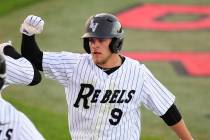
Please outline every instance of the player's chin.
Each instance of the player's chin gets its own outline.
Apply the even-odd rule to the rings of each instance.
[[[95,64],[99,64],[100,63],[100,59],[93,57],[93,60]]]
[[[103,60],[101,58],[97,57],[93,57],[93,60],[95,64],[99,65],[103,63]]]

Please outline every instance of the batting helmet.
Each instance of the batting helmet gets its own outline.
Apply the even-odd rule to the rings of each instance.
[[[3,86],[5,81],[6,71],[6,66],[5,59],[2,53],[0,53],[0,90],[1,90]]]
[[[86,52],[90,54],[89,38],[93,38],[91,37],[104,39],[107,38],[111,38],[112,40],[109,46],[110,49],[112,53],[117,53],[121,50],[123,41],[123,32],[122,27],[120,23],[117,18],[113,15],[106,13],[101,13],[90,17],[86,22],[85,31],[84,35],[82,36],[83,40],[83,46]]]

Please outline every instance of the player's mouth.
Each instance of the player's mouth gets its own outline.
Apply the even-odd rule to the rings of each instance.
[[[98,52],[96,52],[96,51],[92,53],[95,55],[100,55],[102,53]]]

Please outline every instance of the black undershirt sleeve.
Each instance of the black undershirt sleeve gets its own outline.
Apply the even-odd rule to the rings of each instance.
[[[14,59],[18,59],[22,57],[12,46],[8,45],[9,46],[5,46],[3,50],[4,55],[6,55],[12,57]]]
[[[18,59],[22,57],[24,57],[18,53],[13,47],[8,45],[9,46],[5,46],[3,50],[4,55],[10,56],[10,57],[14,59]],[[34,70],[34,76],[32,82],[28,85],[31,86],[35,85],[41,82],[41,75],[39,71],[32,65]]]
[[[40,70],[38,70],[33,66],[35,65],[32,65],[34,70],[34,76],[32,82],[28,85],[31,86],[36,85],[41,82],[41,78],[42,80],[41,75],[39,71]]]
[[[164,115],[160,116],[165,122],[168,126],[170,126],[174,125],[179,122],[182,118],[182,117],[179,111],[175,105],[176,104],[173,104]]]
[[[39,48],[35,40],[35,35],[31,36],[29,36],[22,34],[22,38],[21,51],[22,55],[32,63],[38,70],[43,71],[42,63],[43,53]]]

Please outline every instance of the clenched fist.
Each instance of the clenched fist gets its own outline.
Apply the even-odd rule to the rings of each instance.
[[[20,28],[20,32],[26,35],[31,36],[35,34],[40,34],[43,30],[44,24],[44,20],[40,17],[33,15],[29,15],[29,17],[28,15],[22,24]]]

